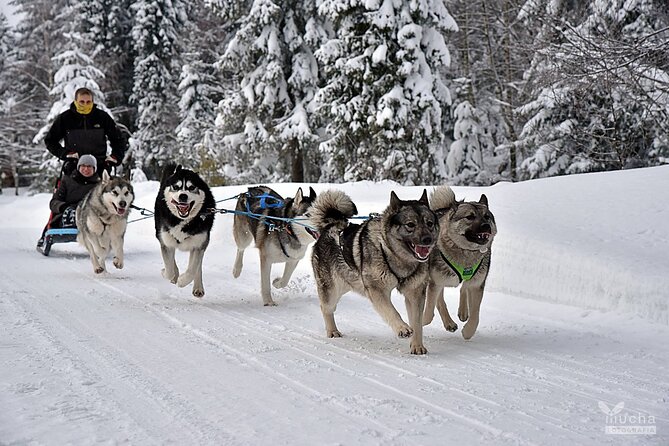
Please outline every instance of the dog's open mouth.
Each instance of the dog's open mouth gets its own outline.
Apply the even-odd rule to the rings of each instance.
[[[319,233],[315,230],[314,229],[307,226],[305,226],[305,229],[309,235],[310,235],[315,239],[313,240],[318,240],[319,236]]]
[[[114,209],[115,207],[116,213],[120,216],[124,216],[127,210],[127,208],[125,207],[121,207],[114,204]]]
[[[408,243],[413,252],[416,259],[422,262],[427,261],[431,252],[432,246],[426,245],[416,245],[412,243]]]
[[[464,234],[468,241],[479,244],[479,245],[483,245],[489,242],[492,233],[486,231],[484,232],[480,232],[468,231]]]
[[[176,207],[178,213],[181,218],[185,218],[188,217],[189,213],[190,213],[193,206],[194,202],[178,202],[174,200],[172,200],[172,204]]]

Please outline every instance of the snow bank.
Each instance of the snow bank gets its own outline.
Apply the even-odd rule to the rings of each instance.
[[[498,223],[499,233],[493,247],[493,266],[489,280],[489,289],[554,302],[601,310],[629,313],[664,324],[669,324],[669,240],[665,229],[669,220],[669,166],[655,168],[593,174],[578,175],[512,184],[499,184],[485,190]],[[457,198],[477,199],[481,189],[455,188]]]

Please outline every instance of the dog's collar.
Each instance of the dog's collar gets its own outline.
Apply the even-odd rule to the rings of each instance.
[[[479,268],[482,262],[482,259],[480,260],[474,265],[470,267],[464,267],[454,263],[450,261],[445,256],[440,250],[441,257],[451,269],[455,272],[458,277],[460,282],[467,281],[471,279],[475,275]]]

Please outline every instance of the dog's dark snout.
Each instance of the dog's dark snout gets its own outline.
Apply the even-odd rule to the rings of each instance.
[[[179,201],[182,202],[187,202],[188,200],[188,195],[184,193],[179,195]]]
[[[121,208],[125,208],[127,206],[127,202],[125,201],[121,201],[120,200],[119,205]]]
[[[432,245],[433,241],[433,237],[427,233],[420,238],[420,244],[424,246]]]
[[[491,232],[492,230],[491,225],[487,223],[483,223],[479,228],[480,232]]]

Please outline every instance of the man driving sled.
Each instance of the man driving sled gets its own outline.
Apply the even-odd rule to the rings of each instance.
[[[109,171],[121,162],[126,150],[126,141],[112,117],[93,103],[93,92],[87,88],[78,88],[75,93],[75,99],[68,110],[64,111],[56,118],[44,139],[47,149],[54,155],[65,162],[63,166],[63,173],[68,176],[76,167],[78,158],[82,155],[89,154],[95,157],[98,165]],[[107,138],[112,148],[111,154],[107,157]],[[102,173],[102,168],[98,170],[98,176]],[[64,146],[60,144],[64,141]]]

